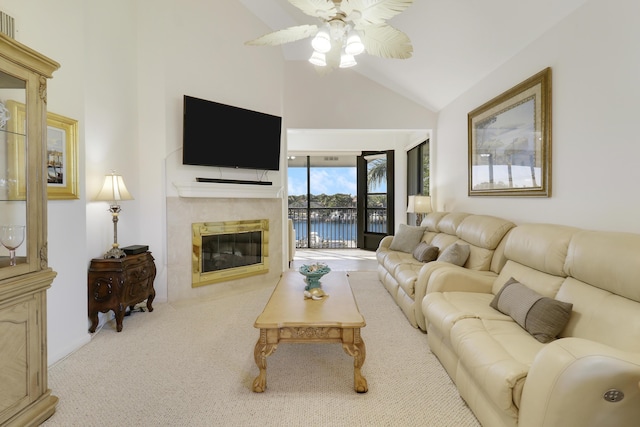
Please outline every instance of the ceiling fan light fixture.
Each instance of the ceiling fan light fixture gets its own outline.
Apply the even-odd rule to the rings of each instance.
[[[331,39],[330,35],[329,30],[326,26],[322,26],[318,31],[313,39],[311,43],[314,50],[321,53],[325,53],[331,51]]]
[[[308,24],[292,26],[266,34],[244,44],[259,46],[276,46],[309,38],[314,51],[308,61],[319,68],[324,67],[328,69],[352,67],[356,65],[355,56],[364,53],[382,58],[407,59],[412,56],[413,50],[410,39],[406,34],[384,22],[402,12],[412,4],[415,0],[287,0],[306,15],[318,18],[321,22],[315,25]]]
[[[357,55],[363,52],[365,48],[357,31],[353,29],[348,33],[346,44],[345,47],[345,52],[350,55]]]
[[[320,52],[316,50],[309,59],[310,60],[308,61],[314,65],[323,67],[327,65],[326,63],[326,59],[325,54]]]
[[[342,68],[348,68],[357,65],[357,63],[353,55],[343,52],[341,56],[339,67]]]

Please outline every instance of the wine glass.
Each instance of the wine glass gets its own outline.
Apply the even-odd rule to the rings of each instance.
[[[23,243],[24,237],[25,226],[15,225],[5,225],[0,227],[0,243],[9,250],[10,256],[10,266],[16,266],[16,261],[15,250]]]

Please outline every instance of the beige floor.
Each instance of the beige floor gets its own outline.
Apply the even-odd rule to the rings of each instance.
[[[297,249],[294,258],[291,268],[296,270],[304,264],[319,262],[326,263],[333,271],[375,271],[377,266],[375,252],[358,249]]]

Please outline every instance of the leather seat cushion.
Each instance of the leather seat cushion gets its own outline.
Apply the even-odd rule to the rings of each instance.
[[[512,320],[493,320],[468,318],[461,319],[453,324],[450,335],[451,345],[458,356],[460,365],[476,384],[482,384],[485,394],[500,408],[507,409],[514,405],[519,408],[524,383],[530,367],[536,355],[544,345],[538,341]]]
[[[398,268],[399,267],[406,264],[410,265],[412,264],[422,266],[423,264],[418,261],[413,257],[412,253],[408,253],[396,251],[390,251],[390,253],[385,257],[383,261],[383,265],[387,271],[393,275],[395,275]]]
[[[470,318],[479,318],[512,321],[510,317],[490,307],[490,303],[495,295],[490,294],[471,292],[433,292],[427,294],[422,301],[422,309],[428,324],[433,324],[443,335],[448,336],[453,325],[455,323],[461,319]]]

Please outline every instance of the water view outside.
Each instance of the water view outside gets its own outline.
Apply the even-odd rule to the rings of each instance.
[[[292,219],[296,233],[296,248],[357,248],[357,200],[356,167],[310,167],[311,190],[307,190],[307,167],[290,167],[288,169],[288,218]],[[386,187],[384,184],[376,190],[385,195],[367,197],[367,231],[384,233],[386,229]]]
[[[301,248],[357,248],[357,216],[355,208],[330,209],[310,209],[312,220],[307,220],[307,209],[289,208],[289,217],[293,220],[294,228],[296,232],[296,247]],[[386,209],[382,209],[370,220],[369,229],[377,232],[384,233],[386,229]]]

